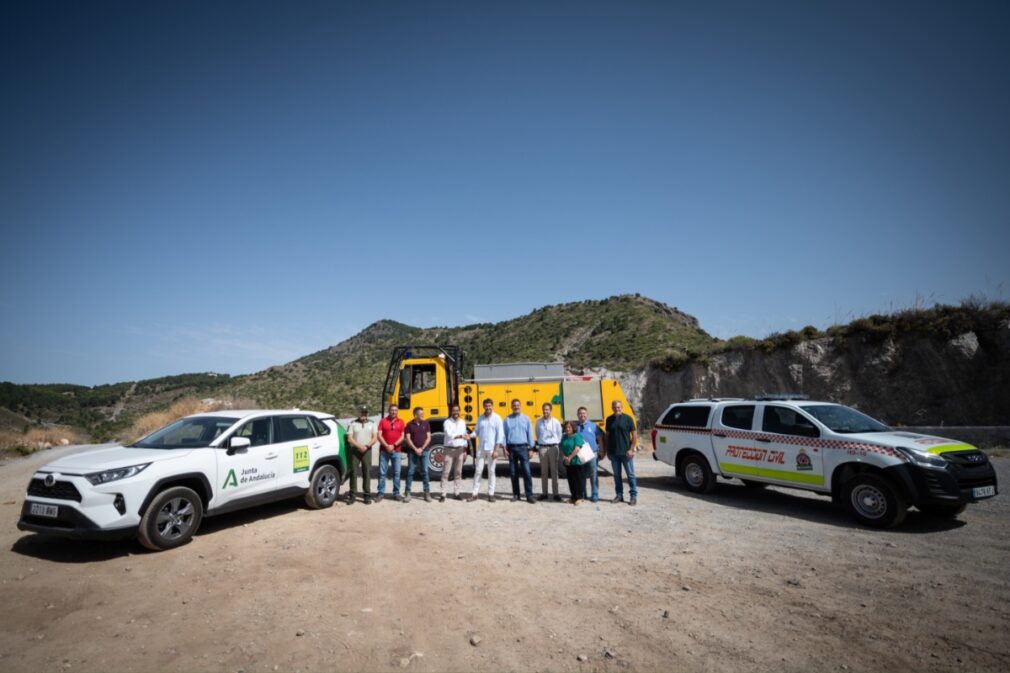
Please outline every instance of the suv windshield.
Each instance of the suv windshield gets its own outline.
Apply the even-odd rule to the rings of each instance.
[[[183,418],[147,436],[131,445],[134,448],[165,449],[175,449],[201,447],[207,447],[215,439],[236,422],[235,418],[215,417]]]
[[[889,427],[862,413],[842,405],[812,405],[799,407],[835,432],[845,434],[877,432],[884,432],[891,431]]]

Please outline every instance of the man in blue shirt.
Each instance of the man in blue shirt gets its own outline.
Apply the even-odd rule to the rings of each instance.
[[[595,503],[599,501],[598,478],[598,466],[599,460],[605,457],[605,451],[601,451],[604,435],[602,431],[596,423],[588,420],[588,411],[586,407],[580,407],[577,411],[578,420],[577,431],[581,434],[587,445],[591,447],[596,457],[591,462],[587,463],[584,470],[591,484],[591,501]]]
[[[506,454],[509,460],[509,469],[513,492],[512,501],[517,501],[520,496],[518,478],[518,471],[521,465],[523,473],[523,482],[527,501],[532,504],[536,502],[532,489],[532,481],[529,457],[529,450],[533,443],[533,436],[532,425],[528,417],[521,413],[521,401],[515,398],[511,403],[512,413],[503,420]]]

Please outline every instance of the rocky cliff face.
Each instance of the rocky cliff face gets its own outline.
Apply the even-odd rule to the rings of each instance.
[[[643,425],[651,425],[669,403],[695,397],[749,397],[772,393],[803,393],[816,400],[835,401],[852,406],[893,425],[1010,425],[1010,321],[1002,321],[995,330],[964,332],[951,339],[940,339],[919,333],[906,333],[876,341],[858,337],[822,337],[769,353],[757,349],[733,351],[712,355],[669,373],[653,366],[628,377],[637,398],[629,400],[641,414]]]

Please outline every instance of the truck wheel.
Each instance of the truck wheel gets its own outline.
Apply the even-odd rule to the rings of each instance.
[[[902,495],[886,478],[870,473],[863,473],[854,476],[843,484],[842,501],[855,519],[863,525],[879,528],[890,528],[898,525],[905,519],[907,512],[907,503]]]
[[[151,502],[141,520],[138,531],[138,539],[143,546],[154,551],[161,551],[181,546],[190,540],[202,521],[203,511],[202,501],[196,492],[186,487],[178,486],[169,488],[159,493]]]
[[[691,454],[681,460],[678,472],[681,476],[688,490],[698,493],[706,493],[711,492],[715,485],[715,478],[705,458],[696,454]]]
[[[340,476],[338,471],[333,465],[321,465],[314,473],[310,482],[310,489],[305,495],[305,501],[308,507],[315,509],[330,508],[338,498],[340,483]]]
[[[427,467],[430,477],[441,478],[444,461],[444,433],[432,433],[431,447],[428,453],[426,468]]]
[[[955,517],[965,511],[967,505],[963,503],[949,505],[937,504],[925,504],[917,505],[917,508],[923,513],[931,516],[949,518]]]
[[[769,485],[767,483],[754,481],[748,480],[741,480],[744,486],[751,489],[760,489],[764,488]]]

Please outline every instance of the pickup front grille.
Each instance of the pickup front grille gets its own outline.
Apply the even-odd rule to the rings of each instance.
[[[986,465],[988,462],[986,455],[980,451],[970,451],[966,452],[952,452],[941,455],[950,462],[963,467],[978,467]]]
[[[39,497],[55,499],[70,500],[81,502],[82,497],[78,490],[73,483],[64,481],[57,481],[51,486],[46,486],[42,478],[32,478],[27,491],[28,495]]]

